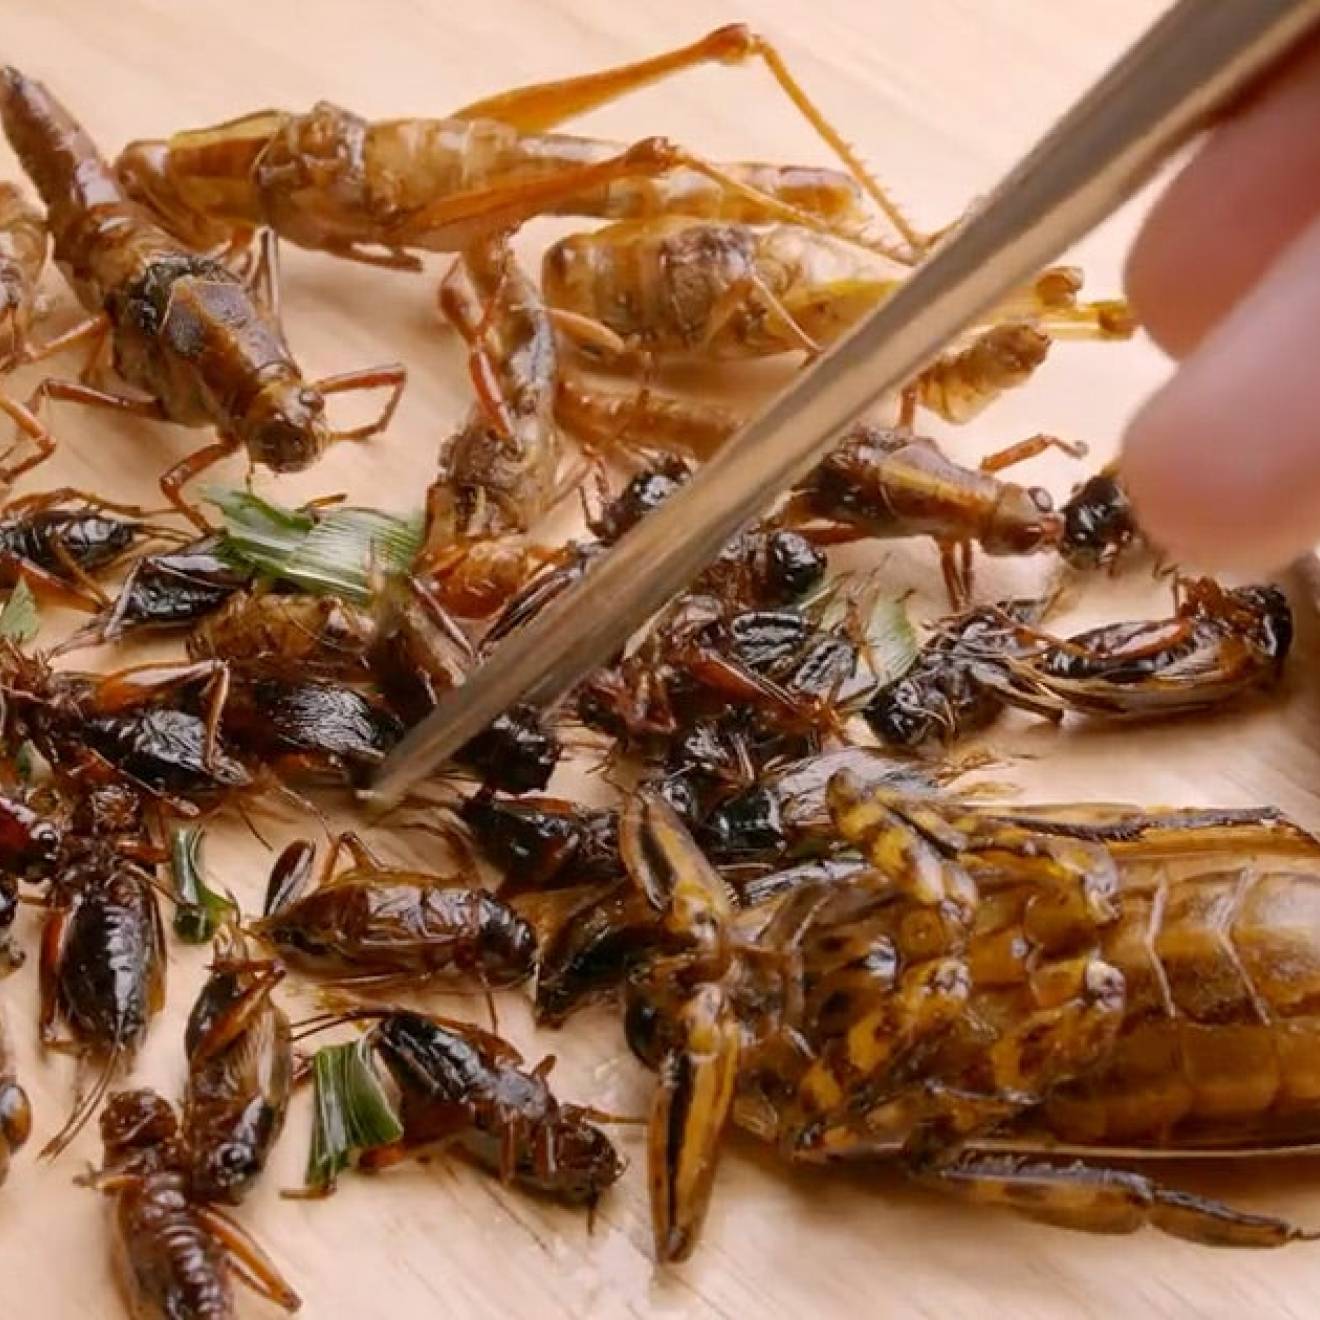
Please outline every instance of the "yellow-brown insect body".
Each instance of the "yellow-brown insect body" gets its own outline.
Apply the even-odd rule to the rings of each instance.
[[[1055,1139],[1072,1144],[1150,1149],[1263,1147],[1320,1141],[1320,886],[1320,875],[1278,861],[1221,868],[1182,873],[1164,866],[1132,867],[1125,878],[1119,919],[1100,934],[1099,954],[1123,975],[1125,1002],[1121,1031],[1103,1062],[1045,1099],[1039,1125]]]
[[[79,300],[90,313],[106,312],[112,324],[116,370],[127,382],[151,395],[169,420],[192,426],[210,425],[244,443],[255,460],[281,471],[305,469],[329,443],[322,396],[303,379],[274,320],[258,308],[244,283],[221,263],[192,252],[146,218],[130,200],[86,133],[43,85],[9,68],[0,83],[0,110],[6,134],[47,205],[55,257]]]
[[[738,223],[712,223],[671,215],[662,219],[614,224],[594,233],[572,235],[551,246],[544,257],[542,278],[546,299],[553,306],[600,322],[621,338],[663,355],[699,354],[719,359],[757,357],[803,349],[807,340],[823,346],[833,342],[896,287],[895,269],[875,254],[790,223],[758,228]]]
[[[178,133],[166,141],[135,142],[125,149],[117,167],[131,193],[180,235],[235,233],[268,223],[288,242],[343,254],[363,245],[457,252],[484,232],[452,218],[432,225],[427,209],[443,199],[488,188],[548,180],[568,169],[602,162],[621,154],[620,144],[565,134],[525,132],[491,117],[370,121],[327,101],[302,114],[264,111],[206,129]],[[733,193],[693,170],[677,169],[653,178],[616,180],[545,208],[554,213],[621,218],[668,213],[753,221],[771,218],[749,195]],[[739,182],[822,216],[861,225],[865,215],[856,185],[846,175],[826,169],[736,163],[727,170]]]
[[[220,658],[246,673],[301,678],[347,676],[366,673],[368,654],[377,637],[374,622],[364,610],[334,596],[238,593],[199,623],[187,640],[188,653],[193,659]]]
[[[37,283],[46,259],[48,237],[44,219],[15,185],[0,181],[0,368],[12,362],[22,348],[34,315]]]
[[[447,275],[440,292],[441,309],[472,348],[470,363],[480,396],[461,429],[445,441],[439,459],[440,472],[428,494],[427,552],[453,549],[453,543],[523,532],[546,511],[552,500],[563,447],[555,416],[558,364],[554,330],[539,291],[514,258],[503,238],[472,245]]]
[[[992,327],[966,347],[942,356],[916,378],[914,385],[917,402],[949,422],[962,423],[971,420],[1003,392],[1024,383],[1047,357],[1051,344],[1050,336],[1028,321],[1010,321]]]
[[[1120,844],[1118,884],[1092,919],[1062,915],[1068,896],[1011,833],[954,861],[976,877],[972,912],[951,922],[946,893],[877,902],[843,894],[819,905],[802,946],[806,964],[879,919],[891,957],[839,1029],[816,1037],[818,1056],[799,1082],[799,1116],[831,1114],[823,1124],[801,1123],[792,1139],[798,1156],[910,1151],[926,1125],[936,1124],[950,1148],[964,1141],[1031,1151],[1057,1145],[1142,1153],[1277,1148],[1320,1141],[1320,867],[1320,851],[1300,834],[1261,830],[1240,864],[1193,829],[1170,849]],[[885,807],[850,799],[840,783],[831,791],[840,830],[891,880],[904,850],[915,846],[903,831],[928,823],[915,814],[901,826]],[[938,1021],[911,1010],[916,987],[928,998],[940,982],[945,1002]],[[963,836],[970,819],[941,812],[937,819]]]
[[[1063,532],[1062,520],[1044,489],[1025,487],[990,474],[956,464],[931,439],[904,429],[889,429],[863,423],[851,429],[842,442],[804,482],[796,506],[802,512],[852,525],[869,536],[885,538],[925,534],[944,540],[973,540],[988,554],[1026,554],[1054,546]]]

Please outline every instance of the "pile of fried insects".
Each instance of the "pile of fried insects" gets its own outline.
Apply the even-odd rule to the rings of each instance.
[[[624,1172],[605,1112],[567,1101],[493,1029],[396,1006],[390,993],[441,984],[479,995],[530,984],[537,1022],[557,1029],[588,1002],[618,1003],[628,1047],[656,1074],[646,1153],[656,1256],[678,1262],[695,1249],[731,1124],[797,1163],[881,1159],[937,1190],[1072,1228],[1125,1233],[1146,1224],[1203,1243],[1273,1247],[1301,1235],[1294,1227],[1107,1166],[1107,1157],[1286,1148],[1320,1136],[1311,977],[1320,904],[1315,840],[1272,810],[1028,807],[956,787],[969,756],[952,749],[1011,708],[1054,721],[1149,719],[1216,707],[1277,684],[1292,638],[1290,609],[1278,589],[1177,578],[1172,613],[1061,637],[1048,631],[1052,597],[973,603],[973,554],[1049,556],[1073,581],[1146,553],[1117,472],[1095,472],[1062,504],[999,473],[1061,440],[1038,436],[967,469],[920,431],[922,412],[960,423],[1031,376],[1058,337],[1121,341],[1135,329],[1122,300],[1083,301],[1075,268],[1047,268],[905,387],[891,425],[865,424],[556,709],[511,709],[403,807],[460,859],[446,876],[388,866],[356,835],[288,846],[272,866],[264,911],[246,913],[203,877],[200,818],[271,795],[302,808],[307,784],[353,790],[436,701],[676,489],[741,419],[722,406],[653,387],[652,371],[676,360],[815,356],[887,296],[930,248],[757,35],[734,25],[640,63],[496,95],[441,119],[369,122],[328,102],[129,145],[112,165],[48,88],[11,68],[0,73],[0,118],[46,212],[0,183],[0,363],[5,371],[82,348],[86,367],[0,403],[18,431],[2,462],[7,490],[56,448],[47,404],[59,400],[197,428],[202,447],[159,477],[168,509],[153,514],[66,488],[7,499],[2,516],[0,909],[11,967],[23,959],[10,928],[20,901],[41,905],[39,1038],[83,1062],[82,1087],[47,1159],[98,1113],[104,1160],[79,1180],[111,1199],[118,1258],[135,1315],[228,1317],[236,1279],[292,1311],[299,1297],[233,1216],[279,1138],[292,1090],[316,1089],[306,1193],[328,1194],[338,1174],[443,1149],[516,1188],[589,1211]],[[212,491],[215,527],[187,487],[235,450],[279,473],[307,468],[331,443],[384,430],[406,381],[397,363],[309,381],[288,350],[277,313],[279,241],[345,260],[419,271],[419,253],[452,253],[439,305],[468,347],[474,397],[414,520],[328,499],[286,508],[243,490]],[[704,160],[659,137],[621,147],[558,132],[562,121],[684,67],[761,59],[842,162],[839,170]],[[165,997],[167,942],[157,891],[173,901],[175,938],[214,945],[210,976],[190,1014],[182,1104],[121,1085]],[[937,545],[952,610],[921,642],[873,581],[826,573],[828,546],[918,535]],[[595,807],[543,795],[570,733],[608,753],[617,805]],[[55,658],[150,631],[184,638],[185,659],[83,671]],[[605,222],[548,247],[538,285],[511,255],[510,234],[547,213]],[[88,319],[44,343],[34,334],[47,247]],[[0,1048],[0,1173],[30,1135],[28,1098]],[[535,539],[543,514],[581,488],[590,538],[559,545]],[[370,426],[332,430],[327,397],[378,389],[385,406]],[[87,622],[56,649],[35,649],[40,606],[81,609]],[[291,974],[321,986],[318,1013],[292,1025],[276,994]],[[640,384],[606,388],[582,363],[614,365]],[[97,575],[127,566],[113,600]]]

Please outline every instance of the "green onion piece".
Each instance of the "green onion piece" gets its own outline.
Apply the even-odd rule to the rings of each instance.
[[[225,919],[235,913],[233,903],[227,898],[211,890],[203,880],[202,853],[203,831],[196,828],[183,827],[175,830],[171,842],[171,862],[178,902],[173,922],[175,934],[186,943],[201,944],[209,942]]]
[[[402,518],[369,508],[340,507],[318,517],[280,507],[244,490],[213,490],[206,497],[220,509],[226,523],[222,553],[237,565],[296,586],[311,594],[340,596],[360,602],[369,601],[375,577],[401,575],[409,571],[423,540],[423,522],[420,516]]]
[[[276,505],[248,491],[240,489],[212,488],[204,496],[219,509],[225,521],[225,533],[220,552],[240,567],[276,575],[286,558],[305,538],[316,522],[311,515]]]
[[[338,1174],[351,1165],[362,1152],[397,1142],[403,1135],[402,1125],[373,1065],[370,1041],[365,1036],[352,1043],[322,1047],[314,1056],[314,1122],[305,1179],[309,1191],[324,1192],[333,1188]]]
[[[34,744],[29,740],[24,740],[19,746],[14,757],[14,767],[20,783],[30,784],[36,776],[40,765],[39,754]]]
[[[918,638],[903,603],[898,600],[875,601],[866,619],[865,638],[862,654],[878,685],[885,686],[898,680],[910,669],[917,659],[919,648]]]
[[[11,641],[20,647],[29,644],[36,636],[40,627],[39,611],[35,597],[25,579],[20,576],[0,614],[0,638]]]

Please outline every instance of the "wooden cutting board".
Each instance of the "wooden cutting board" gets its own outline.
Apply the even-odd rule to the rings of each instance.
[[[269,105],[303,108],[324,97],[374,116],[437,114],[508,85],[588,70],[689,40],[716,23],[744,18],[778,42],[802,81],[928,228],[949,220],[997,175],[1162,7],[1157,0],[930,0],[910,5],[861,0],[746,0],[739,11],[688,0],[633,6],[598,0],[402,0],[180,4],[164,0],[1,0],[2,57],[51,83],[111,153],[128,139],[213,122]],[[264,1186],[239,1213],[298,1285],[310,1316],[397,1320],[415,1316],[550,1315],[780,1316],[869,1314],[969,1316],[1314,1314],[1320,1247],[1299,1245],[1276,1254],[1215,1253],[1148,1232],[1120,1240],[1070,1234],[941,1200],[881,1171],[788,1171],[744,1139],[732,1140],[701,1250],[689,1265],[661,1273],[652,1269],[639,1130],[619,1131],[632,1165],[588,1231],[583,1218],[531,1201],[456,1163],[402,1167],[374,1180],[350,1177],[329,1203],[284,1202],[277,1192],[301,1180],[309,1112],[301,1097]],[[467,407],[463,353],[433,312],[439,260],[422,276],[385,273],[286,250],[284,311],[292,343],[312,376],[399,357],[411,370],[408,393],[390,434],[363,448],[343,446],[308,475],[258,485],[286,500],[339,490],[400,511],[418,506],[439,442]],[[1010,721],[994,734],[995,751],[1025,753],[1001,772],[1033,796],[1233,805],[1269,802],[1320,825],[1317,689],[1307,680],[1315,633],[1307,619],[1284,695],[1270,704],[1149,731],[1055,730]],[[0,990],[37,1116],[37,1133],[0,1194],[0,1315],[45,1320],[115,1314],[105,1204],[70,1181],[99,1152],[90,1132],[53,1168],[32,1154],[62,1120],[71,1095],[71,1063],[39,1056],[35,1043],[35,958]],[[696,72],[593,114],[579,129],[622,140],[662,133],[713,158],[828,159],[762,71],[716,68]],[[1112,449],[1126,416],[1166,371],[1151,346],[1060,346],[1034,382],[949,439],[968,459],[1042,429]],[[64,406],[54,416],[64,446],[27,488],[71,483],[123,498],[153,499],[155,475],[197,441],[176,429],[109,420]],[[650,1080],[627,1056],[614,1018],[605,1010],[538,1038],[512,998],[501,1024],[530,1054],[557,1053],[556,1086],[565,1097],[623,1112],[643,1112]],[[1180,1183],[1320,1224],[1320,1165],[1298,1160],[1215,1172],[1168,1170]],[[156,1023],[136,1076],[177,1095],[181,1084],[181,1025],[204,969],[203,951],[173,946],[169,1011]],[[272,854],[236,822],[211,832],[210,869],[248,904],[257,901]],[[1142,571],[1089,589],[1080,613],[1096,618],[1165,610],[1168,590]],[[940,608],[932,547],[913,542],[870,557],[927,612]],[[1077,254],[1097,296],[1113,292],[1139,206],[1112,222]],[[985,593],[1032,586],[1041,566],[1004,563],[982,568]],[[1047,458],[1030,475],[1065,496],[1079,468]],[[373,839],[392,858],[427,857],[425,841],[377,832]],[[311,830],[309,823],[278,815],[261,823],[271,845]],[[524,242],[533,255],[563,224],[530,226]],[[68,295],[52,274],[56,327],[72,318]],[[744,396],[783,374],[778,368],[744,372]],[[15,169],[0,150],[0,176]]]

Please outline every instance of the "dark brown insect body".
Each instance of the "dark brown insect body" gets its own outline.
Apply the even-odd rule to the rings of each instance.
[[[300,970],[350,981],[402,981],[452,973],[481,986],[497,987],[519,983],[531,973],[536,943],[530,926],[503,902],[485,890],[435,876],[385,866],[353,835],[338,838],[315,888],[298,896],[311,876],[315,850],[299,842],[286,849],[272,871],[265,915],[251,929],[278,949],[283,960]],[[334,870],[341,849],[347,849],[354,865],[337,875]]]
[[[483,855],[499,869],[503,877],[499,892],[506,899],[531,890],[544,890],[592,884],[618,877],[622,871],[617,846],[617,815],[611,810],[586,808],[564,800],[548,798],[499,799],[484,791],[465,800],[460,816]]]
[[[149,404],[110,398],[109,405],[191,426],[215,426],[220,442],[183,462],[162,479],[162,490],[196,519],[179,494],[182,484],[231,449],[244,446],[253,459],[277,471],[299,471],[317,460],[332,438],[325,420],[323,392],[303,378],[272,315],[259,306],[245,284],[220,262],[193,252],[147,219],[127,195],[87,134],[41,84],[10,68],[0,77],[0,113],[8,139],[45,200],[56,259],[86,311],[107,317],[117,372],[128,384],[148,395]],[[95,391],[74,389],[46,392],[96,402]]]
[[[680,596],[654,623],[644,639],[622,659],[589,675],[577,690],[577,711],[584,723],[647,754],[664,754],[680,732],[737,707],[758,730],[788,737],[812,737],[822,726],[829,727],[838,708],[858,692],[853,682],[867,683],[858,669],[859,650],[842,634],[817,627],[804,612],[740,611],[711,596]]]
[[[13,939],[12,928],[19,910],[19,879],[24,878],[35,881],[47,880],[62,851],[63,831],[57,819],[40,810],[17,791],[0,792],[0,976],[20,966],[25,959],[24,951]]]
[[[1112,565],[1139,535],[1131,502],[1121,481],[1115,472],[1107,469],[1089,478],[1079,486],[1061,509],[1065,527],[1058,552],[1074,568],[1088,569]]]
[[[434,708],[440,696],[461,681],[474,660],[470,645],[444,613],[430,608],[424,595],[416,595],[383,615],[368,663],[390,710],[408,727],[422,721]],[[491,788],[516,794],[545,788],[562,754],[563,747],[545,715],[530,706],[517,705],[497,718],[455,755],[455,761]]]
[[[623,1164],[607,1136],[589,1121],[593,1111],[558,1101],[546,1082],[550,1061],[527,1071],[518,1052],[502,1038],[465,1023],[397,1011],[386,1014],[371,1030],[368,1037],[397,1087],[404,1133],[397,1151],[386,1148],[375,1157],[377,1163],[430,1146],[455,1150],[506,1182],[572,1205],[592,1207],[623,1172]]]
[[[621,989],[631,968],[642,958],[654,952],[662,934],[656,912],[629,879],[604,888],[563,892],[548,896],[557,910],[553,921],[537,921],[548,928],[541,937],[535,993],[535,1013],[537,1025],[561,1027],[570,1015],[595,1000],[611,998]]]
[[[142,556],[136,560],[115,600],[74,643],[113,641],[131,632],[169,629],[195,625],[249,585],[251,573],[236,567],[219,553],[220,537],[207,536],[180,548]]]
[[[13,586],[23,579],[39,600],[94,612],[105,603],[105,597],[89,576],[120,561],[145,533],[144,525],[89,504],[72,504],[65,498],[70,492],[58,491],[11,502],[0,516],[0,586]]]
[[[336,683],[257,678],[238,681],[231,688],[223,710],[221,726],[231,746],[269,766],[280,776],[355,783],[381,762],[403,735],[403,724],[380,702],[347,685]]]
[[[217,943],[215,965],[190,1014],[185,1040],[188,1063],[188,1083],[183,1109],[183,1139],[189,1155],[189,1182],[192,1193],[203,1200],[238,1203],[261,1172],[282,1129],[292,1088],[293,1058],[289,1021],[270,994],[284,974],[277,964],[249,961],[242,939],[230,938]]]
[[[105,1168],[87,1179],[91,1186],[114,1198],[115,1264],[126,1301],[135,1320],[235,1320],[236,1308],[232,1284],[235,1276],[259,1294],[290,1312],[298,1309],[301,1301],[273,1264],[233,1219],[197,1198],[187,1181],[185,1149],[178,1136],[177,1120],[169,1104],[150,1090],[113,1094],[100,1117],[105,1154]]]
[[[924,644],[909,671],[874,695],[863,714],[878,739],[891,747],[916,747],[931,741],[948,743],[984,728],[1003,711],[1011,689],[1005,668],[1006,658],[1026,651],[1032,644],[1030,636],[1024,637],[1016,625],[1035,625],[1044,613],[1045,601],[1017,600],[976,608],[942,621]]]
[[[186,812],[191,800],[212,798],[251,785],[251,775],[218,744],[219,697],[223,697],[224,669],[211,663],[145,665],[105,675],[52,670],[41,658],[29,658],[13,647],[0,650],[0,679],[6,699],[6,731],[12,739],[29,739],[60,774],[80,775],[92,768],[110,768],[138,790]]]
[[[1268,585],[1227,590],[1207,578],[1180,583],[1178,610],[1172,619],[1114,624],[1082,633],[1013,663],[1013,673],[1022,686],[1059,709],[1110,717],[1148,717],[1212,707],[1254,689],[1269,687],[1278,682],[1293,639],[1293,616],[1283,592]]]
[[[100,1085],[76,1108],[66,1128],[48,1144],[42,1154],[57,1155],[77,1131],[116,1072],[132,1060],[145,1039],[152,1018],[164,1005],[166,969],[164,934],[155,892],[149,874],[102,840],[69,840],[51,882],[41,946],[40,1038],[46,1047],[63,1048],[101,1063]],[[62,1022],[69,1034],[62,1038],[57,1029]]]
[[[717,863],[759,863],[777,867],[793,859],[825,852],[834,834],[827,803],[827,786],[834,776],[846,770],[857,782],[870,789],[886,788],[915,795],[933,792],[938,781],[926,768],[869,748],[846,747],[777,765],[744,789],[728,796],[701,820],[698,835],[703,847]]]

